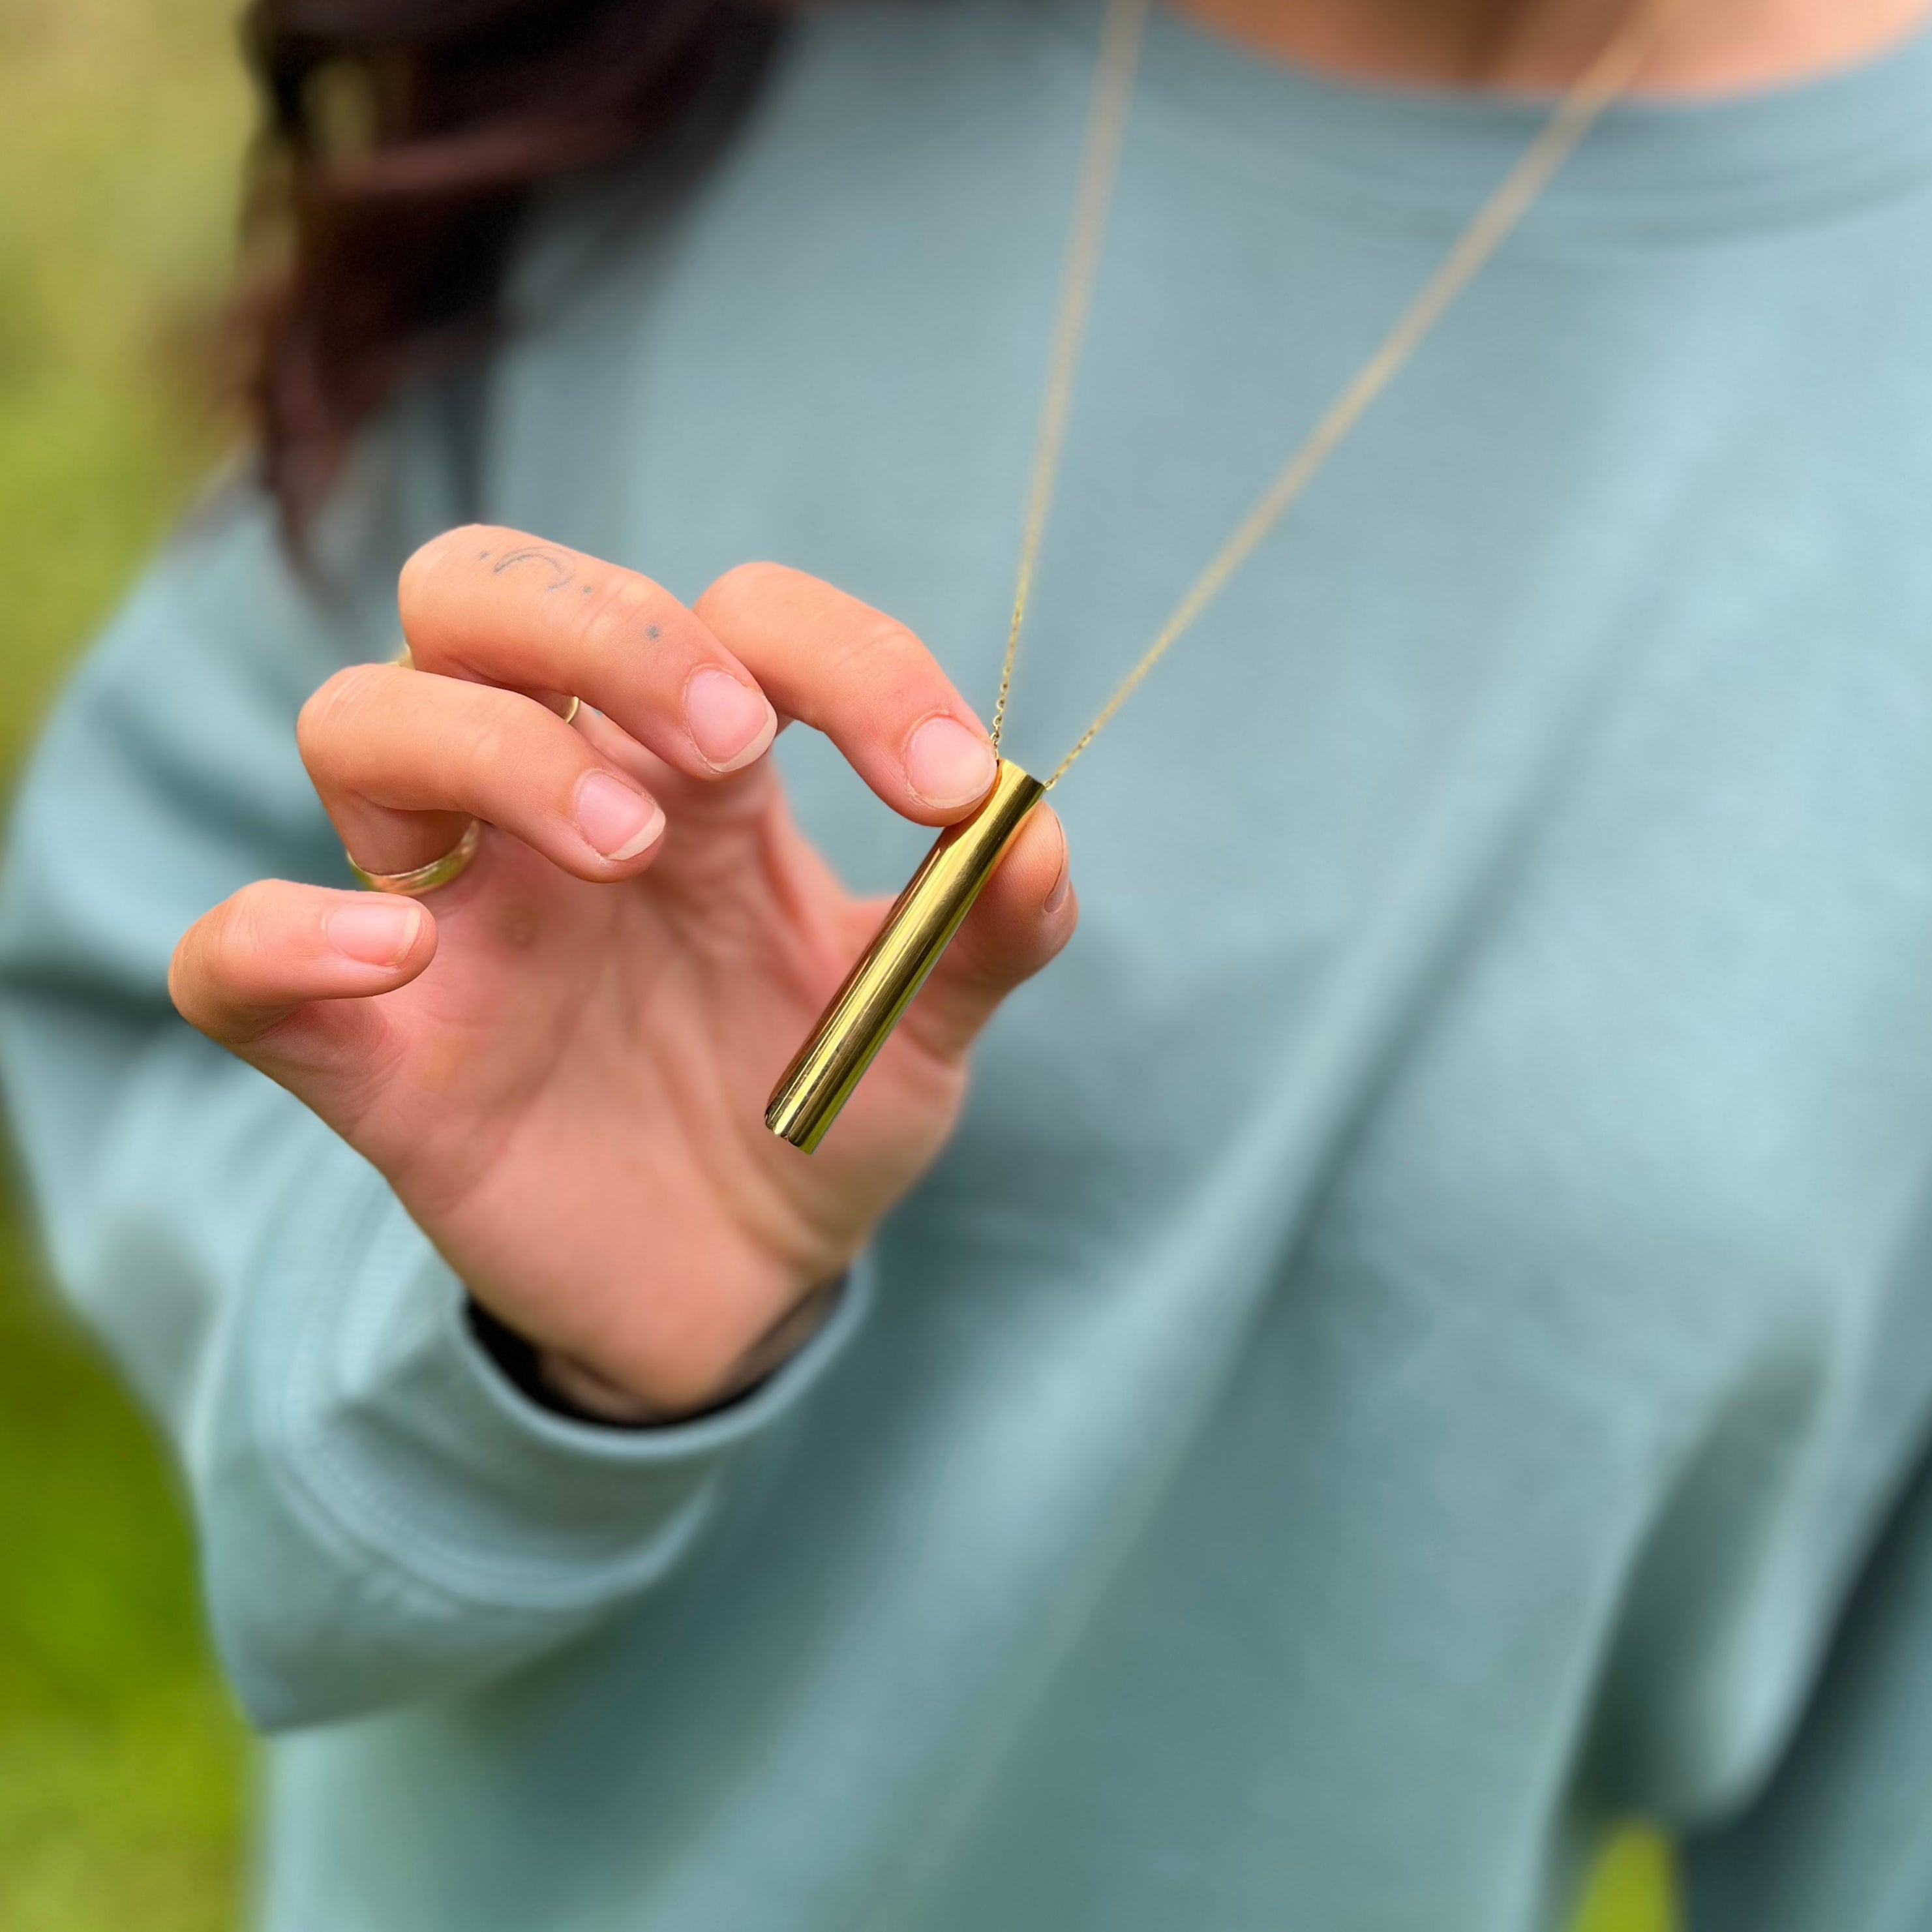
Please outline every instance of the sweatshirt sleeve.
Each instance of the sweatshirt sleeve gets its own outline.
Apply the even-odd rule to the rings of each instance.
[[[782,1452],[784,1420],[825,1373],[863,1316],[862,1273],[826,1324],[769,1382],[730,1408],[690,1424],[631,1432],[578,1424],[539,1409],[504,1378],[464,1320],[462,1288],[376,1172],[290,1095],[187,1028],[168,1004],[165,979],[173,944],[194,918],[250,879],[268,874],[345,884],[341,856],[295,754],[293,718],[307,693],[338,664],[394,648],[393,578],[412,520],[397,514],[363,581],[340,571],[326,593],[291,572],[260,502],[238,492],[172,547],[83,668],[46,734],[17,803],[0,904],[0,1071],[58,1278],[170,1435],[192,1496],[215,1641],[247,1708],[264,1727],[311,1724],[434,1695],[496,1675],[584,1630],[676,1568],[746,1456]],[[417,533],[440,526],[433,495]]]

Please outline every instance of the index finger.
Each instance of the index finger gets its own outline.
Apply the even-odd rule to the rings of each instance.
[[[986,730],[922,641],[906,626],[820,579],[775,563],[742,565],[717,580],[696,601],[695,613],[754,674],[780,711],[826,734],[878,796],[905,816],[930,825],[952,822],[986,794],[996,776],[997,758]]]
[[[678,770],[700,778],[740,770],[764,754],[776,735],[778,719],[755,676],[700,618],[648,578],[518,531],[480,524],[452,530],[421,547],[404,565],[398,583],[398,608],[414,664],[420,670],[535,693],[555,692],[582,697]]]

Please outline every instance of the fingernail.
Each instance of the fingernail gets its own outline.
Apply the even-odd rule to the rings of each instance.
[[[1070,864],[1064,848],[1061,866],[1058,875],[1043,904],[1043,912],[1049,916],[1057,913],[1065,904],[1071,892]]]
[[[656,802],[604,772],[592,772],[578,785],[574,810],[578,824],[586,841],[603,856],[616,862],[637,856],[658,837],[664,827],[664,815]]]
[[[944,808],[972,802],[981,797],[992,785],[997,770],[997,759],[988,740],[951,717],[941,715],[928,718],[916,729],[908,745],[905,760],[908,778],[914,790],[928,804]]]
[[[420,908],[405,898],[374,897],[340,904],[325,918],[325,932],[337,951],[360,963],[383,968],[399,964],[411,950],[422,928],[423,914]]]
[[[776,736],[777,722],[772,707],[762,694],[724,671],[707,667],[694,672],[687,683],[685,698],[688,728],[702,756],[718,772],[738,770],[763,754]]]

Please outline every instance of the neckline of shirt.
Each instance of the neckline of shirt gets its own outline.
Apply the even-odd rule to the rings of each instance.
[[[1932,184],[1932,25],[1864,62],[1789,85],[1723,96],[1634,98],[1612,108],[1565,165],[1513,247],[1702,238],[1828,220]],[[1506,172],[1550,112],[1550,98],[1357,82],[1256,55],[1157,4],[1150,21],[1128,137],[1130,165],[1135,140],[1177,139],[1309,204],[1412,227],[1460,221]],[[1019,0],[1046,20],[1090,74],[1102,0]]]

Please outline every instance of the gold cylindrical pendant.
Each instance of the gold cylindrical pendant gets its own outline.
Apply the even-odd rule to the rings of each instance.
[[[971,817],[943,830],[868,946],[776,1085],[764,1118],[771,1131],[808,1154],[817,1147],[942,953],[1046,788],[1042,782],[1011,762],[1001,759],[994,790]]]

